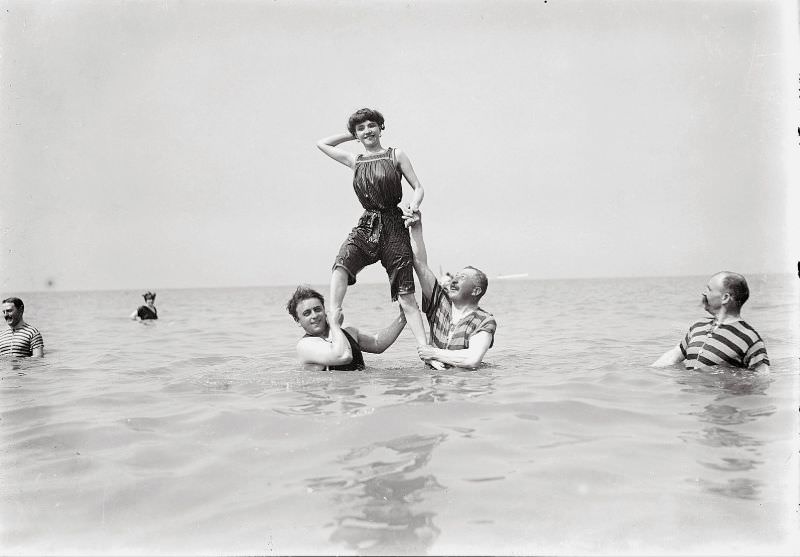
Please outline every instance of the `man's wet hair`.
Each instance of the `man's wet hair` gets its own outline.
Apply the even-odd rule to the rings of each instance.
[[[486,275],[480,270],[475,267],[471,266],[467,266],[466,268],[473,270],[475,274],[475,280],[476,286],[480,287],[481,291],[480,295],[475,300],[480,300],[485,294],[488,288],[488,279]]]
[[[2,303],[11,303],[15,306],[18,311],[24,312],[24,304],[22,300],[16,297],[10,297],[3,300]]]
[[[351,135],[355,138],[355,129],[357,125],[367,121],[372,121],[378,124],[381,130],[385,129],[384,121],[385,122],[383,115],[379,111],[368,108],[362,108],[351,115],[348,120],[347,128]]]
[[[742,307],[749,297],[749,288],[745,279],[742,275],[730,272],[724,272],[724,276],[722,280],[722,285],[725,291],[731,295],[738,308]]]
[[[297,309],[298,304],[304,300],[318,298],[324,307],[324,297],[317,291],[305,285],[299,285],[285,307],[294,320],[298,322]]]

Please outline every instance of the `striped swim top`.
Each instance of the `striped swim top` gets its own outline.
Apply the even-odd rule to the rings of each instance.
[[[716,322],[714,318],[709,318],[693,323],[680,345],[680,349],[685,359],[686,368],[693,369],[704,366],[723,365],[739,368],[752,369],[762,364],[770,365],[764,342],[756,331],[743,320],[720,324]]]
[[[0,333],[0,356],[27,357],[32,356],[35,349],[44,347],[43,339],[39,331],[31,325],[26,324],[16,329],[8,327]]]

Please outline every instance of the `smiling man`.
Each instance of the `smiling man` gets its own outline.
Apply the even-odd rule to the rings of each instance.
[[[25,357],[43,357],[44,345],[40,332],[34,327],[28,324],[23,320],[24,304],[20,298],[10,297],[2,301],[4,318],[9,327],[0,334],[0,356]]]
[[[754,328],[740,317],[741,308],[749,297],[749,289],[745,278],[740,274],[729,272],[720,272],[710,278],[701,296],[704,308],[712,317],[700,320],[692,325],[680,344],[669,350],[653,363],[653,367],[664,367],[685,361],[685,368],[692,369],[719,365],[768,372],[770,364],[764,342]]]
[[[479,302],[486,292],[488,285],[488,280],[485,274],[477,268],[469,266],[456,273],[442,285],[427,264],[427,254],[423,236],[421,213],[404,210],[406,223],[409,227],[415,269],[421,286],[423,297],[422,309],[426,313],[430,328],[430,345],[418,346],[419,357],[438,369],[437,363],[469,369],[475,369],[479,367],[487,351],[492,346],[497,325],[493,315],[479,307]]]
[[[299,361],[305,370],[347,371],[364,369],[365,365],[362,352],[373,353],[382,353],[396,340],[406,324],[406,319],[402,311],[386,328],[374,334],[364,333],[353,327],[342,328],[343,316],[340,310],[334,310],[330,315],[326,314],[323,295],[307,286],[299,286],[287,304],[287,311],[306,333],[298,342],[296,348]]]

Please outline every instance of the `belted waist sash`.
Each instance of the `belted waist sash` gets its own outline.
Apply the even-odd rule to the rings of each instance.
[[[384,210],[375,210],[367,209],[362,215],[359,220],[358,226],[370,230],[368,240],[374,243],[378,242],[383,228],[383,218],[402,218],[402,212],[397,206],[393,208]]]

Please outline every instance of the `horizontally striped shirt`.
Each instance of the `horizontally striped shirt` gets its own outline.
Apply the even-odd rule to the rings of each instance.
[[[680,349],[686,360],[686,367],[692,369],[707,365],[726,365],[739,368],[752,369],[762,364],[770,365],[764,342],[756,331],[743,320],[721,324],[716,324],[714,318],[708,318],[697,322],[692,325],[680,345]]]
[[[16,329],[8,327],[0,333],[0,356],[28,357],[33,355],[33,350],[37,348],[43,348],[44,344],[40,332],[33,326],[27,324]]]
[[[427,316],[430,327],[430,336],[431,343],[438,348],[454,350],[469,348],[469,337],[481,331],[486,331],[492,335],[491,348],[497,326],[494,316],[479,307],[463,316],[457,323],[452,323],[452,303],[444,290],[436,280],[430,300],[424,296],[422,307]]]

